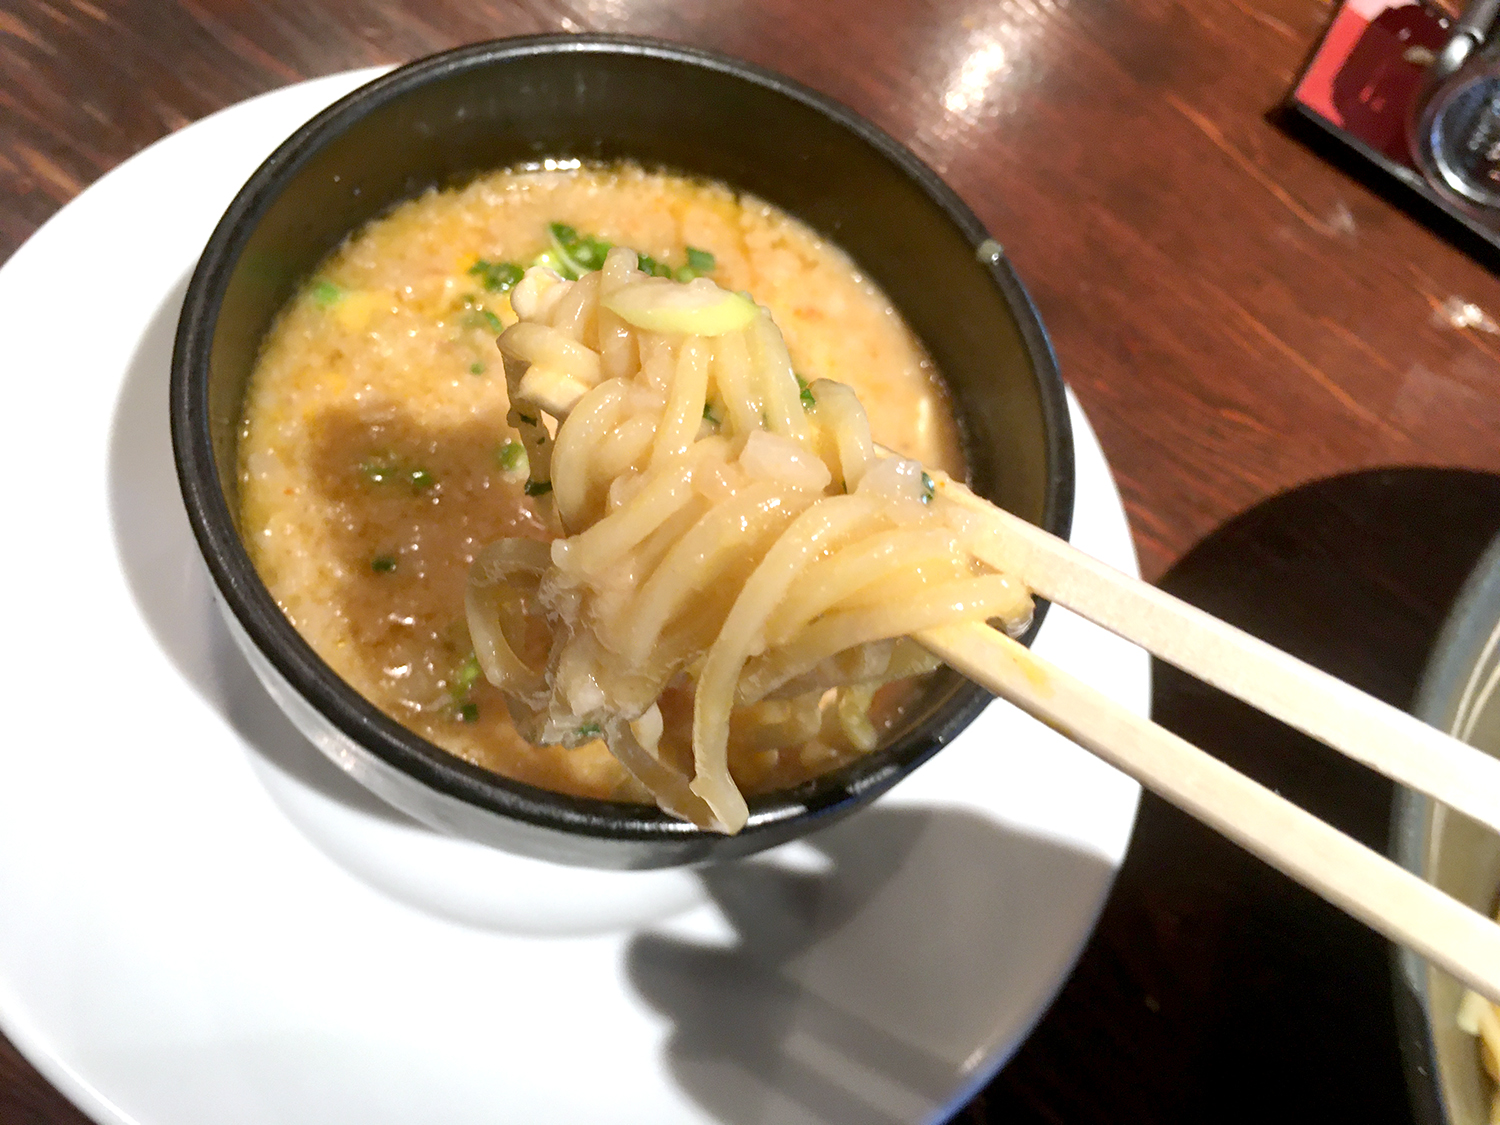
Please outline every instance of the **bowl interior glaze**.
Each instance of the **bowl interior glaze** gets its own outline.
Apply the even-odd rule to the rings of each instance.
[[[353,230],[430,188],[460,185],[485,171],[552,160],[630,161],[721,181],[777,205],[841,246],[891,298],[929,350],[953,397],[974,487],[984,495],[1060,536],[1069,530],[1073,496],[1072,444],[1063,390],[1049,344],[1019,280],[968,208],[909,152],[849,111],[779,76],[705,52],[632,38],[569,36],[498,41],[448,52],[396,70],[345,98],[295,133],[248,182],[215,231],[188,289],[174,354],[171,402],[174,446],[188,514],[233,626],[266,684],[316,743],[388,800],[429,824],[535,856],[608,867],[655,866],[742,855],[791,838],[872,798],[956,735],[988,701],[983,692],[952,674],[943,675],[890,746],[797,789],[752,801],[752,823],[736,838],[702,832],[651,809],[544,793],[460,762],[387,718],[339,681],[293,630],[257,578],[237,534],[236,442],[246,384],[271,321],[300,284]]]

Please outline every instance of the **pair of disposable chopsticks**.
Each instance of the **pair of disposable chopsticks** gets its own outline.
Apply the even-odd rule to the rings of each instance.
[[[959,672],[1044,722],[1374,929],[1431,960],[1491,999],[1500,1001],[1500,926],[1372,850],[1158,725],[1132,712],[992,628],[977,624],[929,629],[916,638]],[[1419,790],[1500,832],[1500,761],[1201,611],[1091,558],[1063,541],[983,501],[958,484],[943,479],[938,486],[942,494],[974,511],[984,523],[980,560],[1022,580],[1031,590],[1410,788]]]

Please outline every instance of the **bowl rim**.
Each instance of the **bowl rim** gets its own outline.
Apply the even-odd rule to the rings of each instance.
[[[1484,659],[1484,643],[1500,626],[1500,615],[1493,607],[1500,606],[1500,535],[1490,542],[1466,578],[1433,643],[1411,707],[1412,715],[1445,732],[1461,715],[1448,715],[1456,691],[1467,689]],[[1432,1032],[1432,1014],[1427,961],[1402,945],[1391,944],[1391,967],[1397,1026],[1409,1100],[1421,1125],[1450,1125],[1452,1119],[1443,1090],[1436,1044]],[[1392,860],[1424,879],[1435,804],[1429,796],[1399,785],[1393,799],[1389,849]],[[1476,632],[1476,621],[1489,621],[1483,636]]]
[[[483,41],[430,55],[391,70],[347,94],[299,127],[258,167],[232,201],[210,236],[187,287],[174,345],[169,394],[170,425],[176,471],[191,527],[223,605],[278,675],[342,734],[391,767],[430,789],[490,813],[542,828],[599,839],[688,843],[722,835],[696,827],[654,807],[574,796],[534,787],[463,761],[388,717],[340,678],[289,623],[254,570],[219,482],[211,435],[206,378],[219,307],[245,244],[287,183],[321,149],[366,116],[418,88],[469,69],[542,56],[586,54],[637,56],[727,75],[800,103],[857,137],[916,185],[968,241],[1010,310],[1032,367],[1043,418],[1047,465],[1042,526],[1065,539],[1071,528],[1075,482],[1074,448],[1065,390],[1050,340],[1024,287],[1001,249],[984,255],[981,245],[998,246],[968,206],[932,169],[883,130],[835,100],[776,72],[717,52],[641,36],[600,33],[535,35]],[[751,819],[737,838],[745,842],[798,818],[816,819],[886,788],[956,737],[990,702],[987,692],[960,687],[948,707],[891,745],[789,790],[750,799]],[[1039,600],[1029,642],[1048,605]]]

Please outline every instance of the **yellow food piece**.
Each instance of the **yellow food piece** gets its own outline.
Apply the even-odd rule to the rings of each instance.
[[[350,332],[361,332],[367,327],[376,312],[390,305],[392,300],[391,294],[372,290],[357,290],[346,293],[331,307],[330,312],[341,327]]]
[[[678,333],[711,337],[741,330],[754,320],[759,311],[754,302],[740,294],[726,291],[702,277],[684,286],[656,277],[623,286],[600,303],[633,326],[650,331]]]

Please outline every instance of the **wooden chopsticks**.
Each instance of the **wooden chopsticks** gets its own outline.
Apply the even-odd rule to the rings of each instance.
[[[960,672],[1041,720],[1373,928],[1433,961],[1492,999],[1500,1001],[1500,926],[1179,737],[1121,706],[997,631],[977,624],[934,628],[918,635],[918,640]],[[972,510],[983,523],[980,559],[1020,579],[1038,595],[1081,615],[1187,672],[1402,783],[1430,795],[1500,832],[1500,762],[1238,629],[1089,557],[1067,543],[981,500],[961,485],[944,479],[937,483],[943,495]]]

